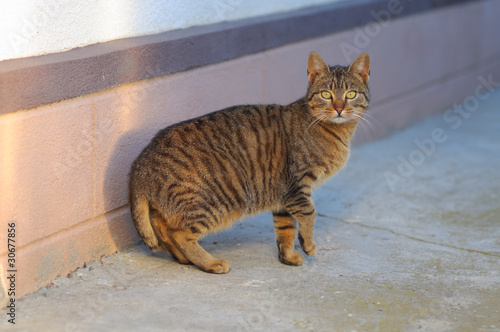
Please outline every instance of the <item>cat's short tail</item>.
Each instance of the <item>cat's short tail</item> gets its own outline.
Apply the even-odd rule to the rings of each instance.
[[[156,251],[160,249],[159,246],[158,239],[151,225],[149,203],[147,199],[143,197],[137,198],[130,199],[130,207],[135,226],[139,234],[145,243],[152,251]]]

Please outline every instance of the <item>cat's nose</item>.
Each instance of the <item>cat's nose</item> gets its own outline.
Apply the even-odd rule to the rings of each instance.
[[[343,110],[343,107],[336,107],[335,110],[337,111],[338,115],[342,115],[341,114]]]

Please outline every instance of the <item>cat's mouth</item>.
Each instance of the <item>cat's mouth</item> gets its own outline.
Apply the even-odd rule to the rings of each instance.
[[[335,123],[343,123],[351,119],[347,116],[345,114],[341,113],[342,114],[337,114],[331,117],[330,116],[330,121],[334,122]]]

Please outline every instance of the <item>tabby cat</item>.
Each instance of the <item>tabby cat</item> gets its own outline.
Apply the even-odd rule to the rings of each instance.
[[[308,88],[306,96],[289,105],[255,105],[235,106],[170,126],[160,131],[134,162],[131,169],[129,183],[129,202],[135,226],[147,246],[152,250],[167,250],[179,263],[195,265],[203,271],[214,273],[227,273],[231,266],[223,259],[215,259],[201,247],[198,241],[204,235],[229,226],[242,217],[267,210],[272,210],[279,258],[283,264],[302,265],[305,257],[293,249],[298,225],[298,237],[302,250],[308,255],[314,255],[316,250],[313,234],[315,219],[315,209],[311,196],[312,190],[343,167],[349,156],[350,140],[368,105],[369,56],[365,53],[359,56],[349,67],[337,66],[330,67],[315,53],[311,51],[308,62]]]

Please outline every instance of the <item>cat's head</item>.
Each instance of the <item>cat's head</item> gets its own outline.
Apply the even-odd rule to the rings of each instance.
[[[370,71],[369,70],[369,56],[365,53],[361,55],[348,67],[338,66],[329,67],[316,53],[311,52],[309,56],[308,67],[308,77],[309,83],[307,95],[308,104],[313,115],[320,121],[330,121],[336,123],[343,123],[347,121],[360,118],[363,114],[368,105],[369,99],[368,83]]]

